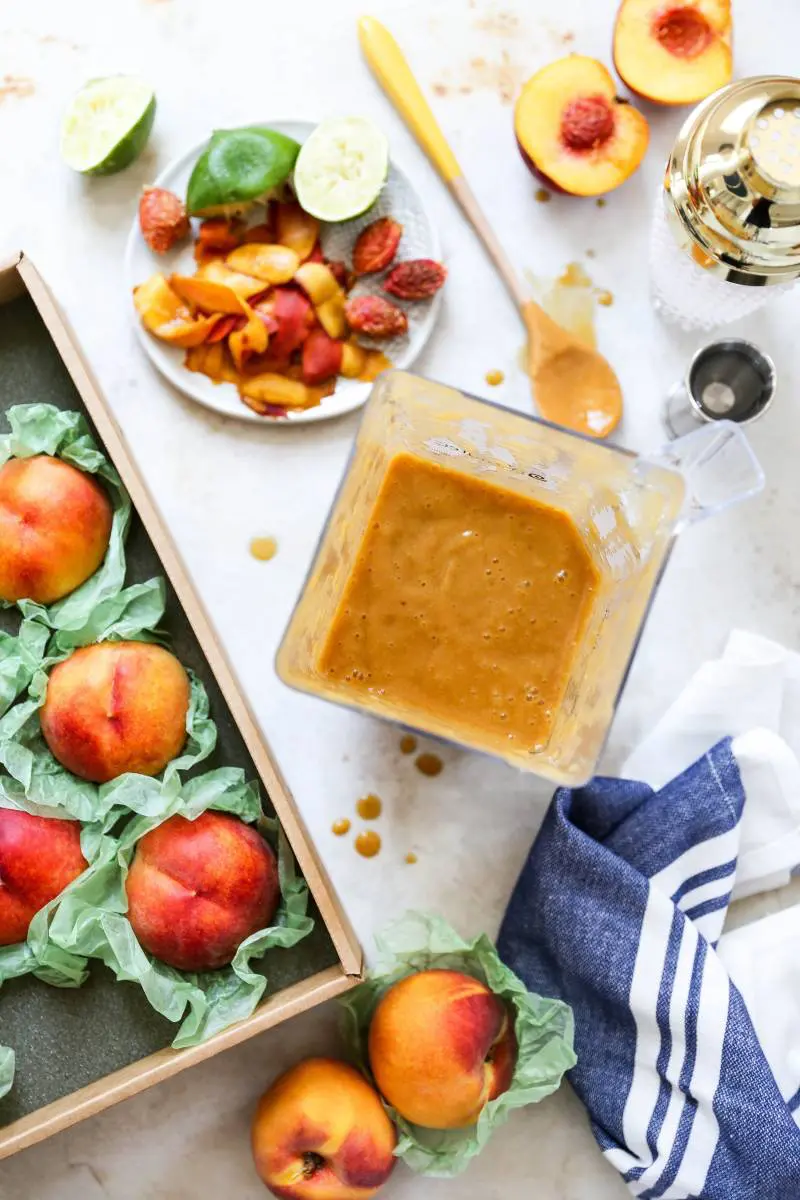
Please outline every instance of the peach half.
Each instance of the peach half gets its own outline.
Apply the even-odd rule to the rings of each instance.
[[[614,80],[604,66],[592,58],[574,54],[553,62],[538,72],[524,85],[515,109],[515,135],[524,160],[533,171],[559,191],[579,196],[594,196],[609,192],[622,184],[640,165],[649,143],[649,128],[646,118],[630,104],[616,96]]]
[[[370,1066],[380,1092],[402,1117],[414,1124],[434,1129],[462,1128],[475,1123],[486,1103],[509,1089],[513,1074],[517,1049],[511,1014],[503,1001],[478,979],[452,970],[431,969],[411,975],[393,985],[381,999],[371,1021],[368,1042]]]
[[[0,470],[0,599],[13,602],[25,598],[47,605],[67,595],[88,579],[101,565],[108,546],[112,522],[111,504],[102,487],[90,476],[58,458],[43,455],[9,460]]]
[[[45,702],[40,712],[43,735],[53,756],[74,775],[101,784],[128,772],[155,776],[180,752],[186,739],[186,719],[190,701],[190,684],[185,670],[175,656],[160,646],[151,643],[119,641],[94,644],[77,650],[50,672]]]
[[[614,35],[614,62],[621,79],[635,93],[654,102],[666,105],[686,105],[696,103],[730,82],[732,75],[732,21],[730,0],[622,0],[617,17]]]
[[[253,1121],[251,1141],[256,1170],[272,1194],[282,1200],[369,1200],[389,1177],[394,1166],[395,1131],[376,1092],[354,1068],[335,1059],[306,1059],[280,1077],[261,1098]]]

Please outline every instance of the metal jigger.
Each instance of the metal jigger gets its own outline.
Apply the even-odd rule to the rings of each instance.
[[[725,419],[740,424],[751,423],[764,413],[771,404],[776,385],[776,372],[772,360],[757,347],[746,340],[730,338],[713,342],[700,349],[691,361],[684,380],[674,386],[667,396],[662,412],[662,420],[670,438],[676,438],[709,422]]]

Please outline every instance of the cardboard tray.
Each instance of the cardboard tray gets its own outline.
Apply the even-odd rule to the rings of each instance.
[[[363,954],[317,855],[297,809],[163,521],[133,461],[121,433],[61,313],[31,261],[21,254],[0,268],[0,411],[34,399],[83,412],[131,495],[135,513],[127,546],[129,582],[161,574],[169,581],[165,626],[179,659],[195,670],[206,686],[219,732],[218,749],[202,766],[237,765],[261,781],[264,808],[279,818],[310,890],[315,931],[292,949],[271,949],[257,965],[269,978],[266,992],[255,1014],[196,1047],[177,1051],[168,1048],[177,1028],[151,1009],[138,985],[118,983],[102,963],[93,962],[89,981],[80,989],[55,989],[27,975],[0,988],[0,1041],[15,1048],[18,1069],[14,1087],[0,1102],[0,1160],[350,988],[360,980]],[[0,628],[16,630],[20,616],[13,610],[0,610]]]

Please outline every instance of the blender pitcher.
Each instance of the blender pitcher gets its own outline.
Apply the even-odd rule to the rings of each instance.
[[[741,429],[720,421],[670,443],[662,453],[648,457],[613,447],[405,372],[389,371],[380,376],[367,403],[351,456],[303,589],[278,652],[277,669],[282,681],[295,688],[505,759],[508,763],[566,786],[577,787],[591,779],[604,746],[645,619],[677,534],[690,522],[708,516],[760,491],[765,479]],[[599,583],[573,658],[567,686],[546,741],[506,751],[475,724],[405,705],[378,690],[356,695],[342,682],[330,679],[320,668],[320,655],[353,568],[387,468],[395,455],[406,454],[499,484],[570,515],[599,573]]]

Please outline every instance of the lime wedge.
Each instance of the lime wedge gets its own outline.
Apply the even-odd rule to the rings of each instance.
[[[75,96],[65,116],[62,128],[61,155],[66,164],[78,172],[89,175],[110,175],[130,165],[144,149],[153,125],[156,107],[155,95],[149,86],[135,77],[121,75],[89,81]]]
[[[374,123],[365,118],[352,117],[328,120],[318,125],[300,149],[294,172],[294,188],[301,207],[312,216],[328,222],[341,222],[361,215],[375,202],[387,178],[389,163],[389,149],[386,137]]]

